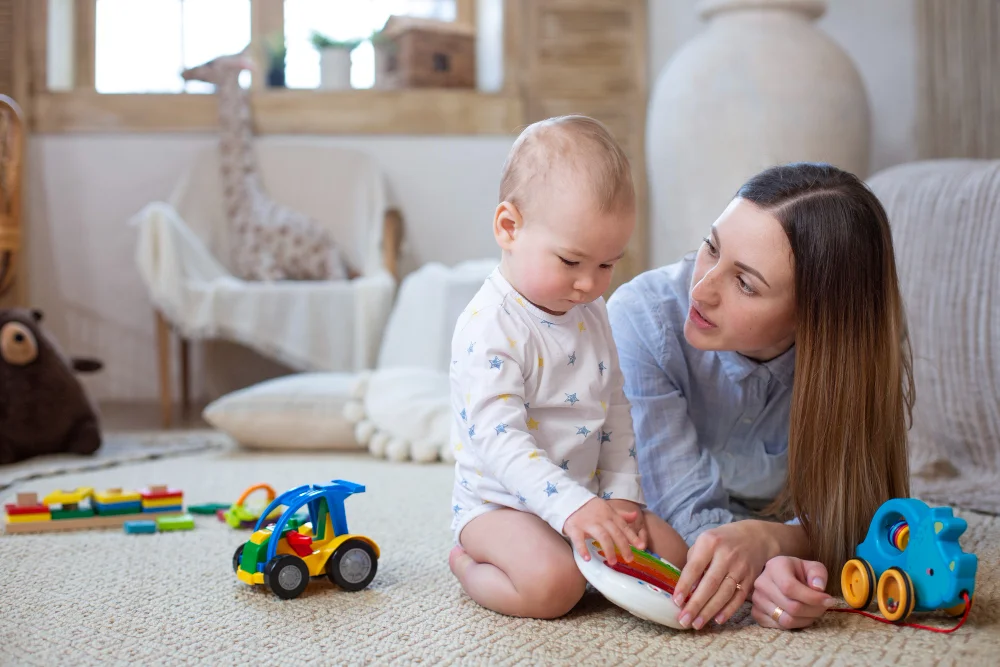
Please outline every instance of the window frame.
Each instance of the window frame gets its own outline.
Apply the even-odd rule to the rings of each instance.
[[[249,92],[257,134],[487,135],[510,135],[523,123],[525,105],[516,80],[516,31],[505,28],[519,25],[521,6],[520,0],[504,0],[504,84],[495,94],[465,89],[344,90],[272,89],[263,85],[263,77],[256,77]],[[73,90],[51,92],[47,87],[47,51],[48,1],[32,0],[29,17],[30,91],[30,128],[39,133],[210,132],[218,127],[215,95],[180,93],[101,94],[95,90],[96,0],[74,0]],[[265,35],[284,32],[283,0],[251,0],[251,44],[258,49]],[[476,26],[476,0],[456,0],[456,20]]]

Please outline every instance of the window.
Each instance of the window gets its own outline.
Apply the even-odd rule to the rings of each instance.
[[[96,0],[95,85],[99,93],[144,93],[211,92],[212,86],[201,82],[185,82],[180,76],[181,70],[207,61],[217,56],[242,50],[251,40],[251,0]],[[452,21],[456,16],[456,0],[284,0],[284,32],[286,43],[286,85],[291,88],[318,88],[320,80],[320,55],[310,41],[314,30],[336,40],[365,40],[384,25],[390,14],[401,14]],[[353,88],[371,88],[374,83],[374,49],[369,41],[363,41],[351,55],[351,84]]]
[[[185,82],[180,75],[182,69],[200,64],[220,55],[240,52],[251,40],[251,0],[96,0],[95,85],[99,93],[117,93],[212,92],[212,86],[201,82]]]
[[[456,0],[284,0],[284,22],[287,53],[286,58],[286,86],[293,88],[317,88],[320,81],[320,55],[311,43],[312,32],[317,31],[337,41],[364,40],[383,27],[390,14],[405,15],[449,21],[456,19]],[[371,88],[374,84],[374,50],[370,41],[364,41],[351,53],[351,87],[356,88]]]

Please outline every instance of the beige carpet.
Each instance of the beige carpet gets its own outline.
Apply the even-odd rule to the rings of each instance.
[[[8,502],[16,491],[35,490],[41,493],[80,485],[133,487],[160,482],[182,487],[189,503],[232,500],[248,484],[265,481],[280,489],[341,477],[366,484],[369,492],[348,499],[349,528],[372,536],[384,550],[375,582],[362,593],[344,593],[325,581],[315,581],[299,600],[281,601],[267,591],[238,583],[231,569],[231,555],[249,533],[234,530],[210,517],[198,517],[196,531],[133,537],[114,530],[42,535],[0,535],[0,665],[102,664],[484,664],[595,665],[630,664],[774,664],[825,665],[996,664],[1000,651],[1000,587],[997,566],[1000,553],[1000,519],[971,515],[962,546],[980,555],[980,573],[974,609],[968,624],[953,636],[887,626],[852,614],[830,614],[811,630],[793,633],[760,629],[745,611],[726,626],[697,633],[679,633],[634,618],[591,592],[567,618],[545,622],[504,617],[485,611],[465,597],[447,569],[451,467],[388,463],[363,456],[266,456],[214,451],[18,483],[1,495]],[[948,621],[933,616],[929,622],[947,626]]]

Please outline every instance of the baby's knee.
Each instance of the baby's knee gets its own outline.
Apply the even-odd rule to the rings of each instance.
[[[527,583],[522,594],[526,604],[530,609],[528,616],[545,619],[559,618],[569,612],[583,597],[586,587],[586,581],[573,562],[569,569],[564,562],[554,560],[543,564],[533,573],[533,581]]]

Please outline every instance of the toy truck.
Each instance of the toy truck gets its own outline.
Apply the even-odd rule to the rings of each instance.
[[[329,484],[300,486],[285,492],[274,499],[261,514],[250,538],[235,551],[232,564],[239,580],[251,585],[265,585],[281,599],[294,599],[304,591],[312,577],[327,576],[333,584],[346,591],[359,591],[368,586],[376,574],[379,548],[370,537],[349,533],[343,501],[352,494],[365,492],[365,486],[344,480],[333,480]],[[307,507],[309,521],[296,526],[295,514],[303,507]],[[273,512],[280,507],[285,507],[273,525],[267,525]]]
[[[970,605],[973,598],[978,560],[976,555],[964,553],[958,543],[958,537],[968,528],[965,519],[953,516],[952,508],[944,507],[931,508],[922,501],[911,498],[895,498],[887,501],[876,512],[864,541],[856,547],[855,557],[845,564],[841,574],[842,591],[847,603],[855,609],[865,609],[876,599],[881,613],[887,620],[902,624],[913,611],[946,610],[950,615],[959,616],[965,612],[967,595]]]

